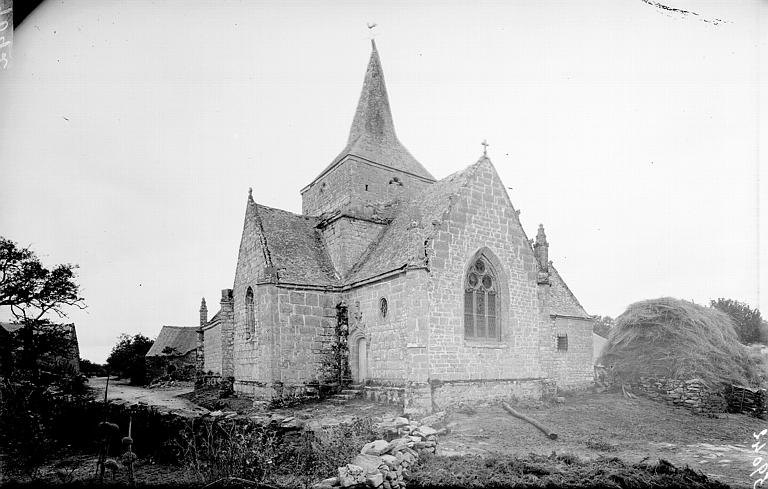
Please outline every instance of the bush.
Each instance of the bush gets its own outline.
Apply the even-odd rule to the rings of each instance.
[[[81,420],[77,421],[70,419],[73,414],[79,411],[91,400],[84,392],[78,378],[68,379],[58,378],[59,382],[46,387],[36,385],[30,382],[12,382],[7,380],[0,382],[0,453],[4,453],[4,468],[9,474],[23,475],[35,480],[39,474],[39,469],[62,449],[73,444],[77,440],[83,441],[82,430],[85,426]]]
[[[106,366],[96,363],[90,361],[86,359],[80,359],[80,372],[84,375],[88,377],[102,377],[107,375]]]
[[[307,431],[300,432],[282,429],[276,425],[262,426],[256,425],[246,420],[216,420],[205,418],[188,423],[183,431],[180,447],[181,461],[198,482],[208,484],[224,478],[235,477],[273,486],[290,488],[297,487],[308,488],[317,481],[335,474],[338,467],[349,463],[365,444],[379,437],[370,419],[356,419],[349,425],[342,425],[317,432]]]

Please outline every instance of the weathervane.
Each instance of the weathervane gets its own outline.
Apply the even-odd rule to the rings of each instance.
[[[367,28],[369,29],[370,33],[370,38],[372,41],[375,37],[375,34],[374,29],[377,25],[377,23],[367,23]]]
[[[485,139],[484,139],[482,143],[480,144],[484,147],[483,152],[483,156],[486,157],[487,157],[487,148],[489,145]]]

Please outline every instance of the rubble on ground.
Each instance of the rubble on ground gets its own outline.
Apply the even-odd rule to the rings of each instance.
[[[398,489],[405,488],[410,469],[423,453],[436,453],[437,449],[439,431],[426,424],[402,417],[382,421],[378,425],[386,435],[394,436],[392,440],[378,439],[364,445],[358,455],[346,465],[338,468],[336,476],[328,478],[314,485],[312,489],[325,489],[346,488],[357,489],[365,487],[380,489]],[[441,422],[445,417],[445,413],[437,413],[430,421]]]

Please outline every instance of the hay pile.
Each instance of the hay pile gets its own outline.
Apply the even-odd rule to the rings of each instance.
[[[601,359],[604,365],[613,367],[613,374],[623,382],[631,382],[643,377],[668,378],[685,380],[699,378],[711,386],[723,383],[755,386],[758,381],[758,367],[749,357],[746,348],[739,342],[731,319],[725,314],[715,309],[672,298],[661,298],[633,303],[617,318],[606,345]]]

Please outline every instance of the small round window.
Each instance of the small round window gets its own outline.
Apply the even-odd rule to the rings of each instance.
[[[387,299],[382,297],[379,301],[379,306],[380,314],[382,318],[386,318],[388,314],[388,304]]]

